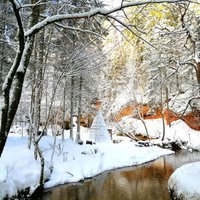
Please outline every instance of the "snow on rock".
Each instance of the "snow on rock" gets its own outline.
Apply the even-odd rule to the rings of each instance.
[[[200,198],[200,189],[199,185],[200,175],[200,162],[195,162],[193,163],[192,163],[184,165],[176,170],[171,176],[168,182],[168,187],[171,192],[172,192],[175,199],[197,200],[199,200]]]
[[[178,121],[173,122],[171,127],[168,126],[167,129],[166,138],[170,139],[172,141],[180,141],[183,143],[185,143],[187,148],[190,149],[190,148],[194,150],[200,150],[200,131],[197,131],[192,129],[184,122],[182,120],[178,120]]]

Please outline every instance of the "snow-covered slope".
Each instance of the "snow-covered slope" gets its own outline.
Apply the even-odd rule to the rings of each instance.
[[[165,142],[173,142],[177,141],[183,143],[184,143],[186,148],[196,150],[200,150],[200,131],[197,131],[190,128],[186,123],[181,120],[177,120],[172,123],[171,126],[165,124]],[[119,131],[118,127],[120,126],[122,128],[123,132],[130,133],[147,135],[144,124],[143,124],[141,120],[136,119],[129,116],[122,118],[122,120],[118,123],[120,124],[115,124],[115,127],[113,131],[114,133],[118,133]],[[153,138],[157,138],[161,139],[163,134],[163,128],[162,119],[155,119],[153,120],[149,119],[144,121],[147,128],[149,136]]]

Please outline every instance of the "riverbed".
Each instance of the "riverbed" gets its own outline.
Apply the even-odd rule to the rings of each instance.
[[[154,161],[139,166],[135,166],[102,173],[102,174],[91,179],[87,179],[80,183],[68,184],[52,188],[44,191],[42,195],[37,198],[37,200],[166,200],[170,199],[169,194],[167,188],[167,183],[170,176],[174,171],[176,169],[184,164],[189,163],[196,161],[200,161],[200,152],[193,152],[191,153],[187,151],[181,150],[171,155],[162,157]]]

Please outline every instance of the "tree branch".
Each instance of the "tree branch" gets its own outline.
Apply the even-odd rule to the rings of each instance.
[[[70,14],[62,14],[54,15],[50,17],[46,17],[45,19],[38,23],[28,30],[25,34],[25,36],[28,36],[36,33],[42,29],[43,27],[53,23],[56,22],[68,19],[74,19],[89,18],[96,15],[100,15],[107,16],[118,11],[122,10],[122,9],[134,6],[138,6],[142,5],[160,3],[174,3],[187,2],[190,0],[148,0],[146,1],[141,1],[128,3],[121,5],[118,6],[112,9],[98,8],[91,10],[87,12]]]
[[[48,4],[45,2],[46,3],[42,3],[42,0],[39,1],[33,4],[30,4],[20,5],[19,9],[28,8],[34,7]]]
[[[80,28],[76,28],[71,26],[65,26],[59,23],[55,22],[55,26],[56,25],[62,28],[71,30],[75,31],[84,32],[82,33],[87,33],[95,35],[99,37],[102,37],[103,39],[103,36],[95,32],[89,30],[85,30]]]
[[[113,19],[123,26],[127,29],[133,34],[139,38],[150,46],[154,48],[154,49],[158,49],[156,47],[151,44],[146,40],[134,32],[133,31],[130,27],[120,20],[115,17],[111,15],[108,15],[108,17]]]

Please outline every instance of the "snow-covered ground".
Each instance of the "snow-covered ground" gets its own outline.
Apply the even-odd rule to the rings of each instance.
[[[134,142],[131,142],[127,140],[117,144],[110,142],[101,143],[94,145],[79,145],[68,139],[63,140],[59,137],[56,138],[56,146],[54,155],[53,156],[53,146],[54,138],[51,136],[44,136],[40,142],[40,146],[43,152],[45,160],[45,179],[49,181],[45,182],[45,187],[51,187],[60,184],[79,181],[85,178],[92,177],[104,171],[127,166],[138,165],[155,159],[164,155],[174,153],[171,151],[154,146],[148,147],[137,147]],[[29,150],[27,147],[27,136],[23,136],[11,133],[8,138],[6,146],[2,156],[0,159],[0,200],[6,195],[10,196],[17,195],[17,191],[30,187],[30,192],[33,192],[38,185],[40,173],[40,162],[34,160],[33,149]],[[82,129],[82,139],[87,138],[88,130],[83,128]],[[51,167],[53,167],[52,174],[51,171]]]
[[[60,184],[79,181],[85,178],[92,177],[103,172],[104,171],[128,166],[137,165],[153,160],[161,156],[173,153],[172,151],[160,148],[156,146],[144,147],[138,147],[136,142],[131,141],[126,137],[122,137],[122,142],[115,144],[109,141],[92,145],[87,144],[79,145],[69,139],[69,131],[65,131],[65,140],[62,140],[60,136],[56,137],[55,151],[53,154],[53,144],[55,138],[51,136],[51,130],[48,130],[49,135],[42,138],[40,144],[45,160],[45,178],[47,181],[44,186],[47,188],[55,186]],[[25,131],[22,138],[20,127],[12,129],[13,133],[10,133],[5,149],[0,160],[0,200],[6,195],[10,196],[17,195],[17,191],[30,187],[30,194],[34,191],[38,185],[40,174],[40,161],[34,160],[34,154],[32,147],[30,151],[27,147],[27,137]],[[166,126],[166,142],[178,140],[187,142],[186,148],[190,148],[199,149],[200,144],[199,137],[200,132],[192,130],[182,121],[173,122],[171,127]],[[195,179],[200,179],[200,173],[197,172],[200,170],[200,163],[195,163],[182,168],[181,172],[177,171],[170,180],[170,187],[174,187],[181,186],[176,190],[181,193],[182,190],[189,191],[185,187],[194,188],[191,184],[196,184]],[[138,120],[126,117],[120,123],[121,126],[125,131],[132,130],[138,133],[146,133],[143,124]],[[147,120],[145,121],[149,134],[153,137],[162,137],[162,127],[160,119],[155,120]],[[89,139],[89,129],[81,127],[81,138],[84,142]],[[184,187],[179,183],[184,178]],[[118,139],[118,137],[113,134],[113,139]],[[157,140],[151,141],[156,143],[161,141]],[[185,178],[185,176],[190,176],[190,178]],[[192,189],[187,193],[190,194]],[[196,170],[197,173],[193,174]]]
[[[200,131],[196,131],[192,129],[186,124],[181,120],[178,120],[171,123],[171,128],[167,125],[165,125],[165,138],[164,143],[174,142],[176,141],[181,144],[185,144],[183,148],[186,148],[192,150],[200,150]],[[119,124],[115,124],[115,127],[113,131],[115,133],[119,133],[121,128],[124,132],[138,134],[147,135],[145,128],[141,120],[130,117],[123,117]],[[155,119],[151,120],[149,119],[144,121],[147,128],[149,136],[153,138],[159,138],[158,140],[152,140],[153,144],[154,143],[160,142],[160,137],[161,139],[163,134],[163,130],[162,119]]]

